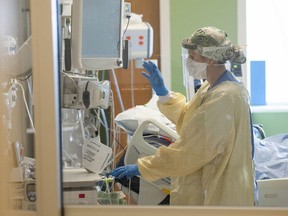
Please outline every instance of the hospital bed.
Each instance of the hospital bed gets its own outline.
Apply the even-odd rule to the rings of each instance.
[[[124,160],[124,165],[136,163],[138,158],[155,154],[158,148],[162,145],[169,145],[169,141],[174,142],[178,138],[178,134],[168,126],[160,122],[158,122],[153,119],[147,119],[146,121],[142,122],[133,135],[131,140],[128,145]],[[156,205],[160,203],[164,200],[166,196],[170,194],[170,177],[160,179],[154,182],[149,182],[140,177],[139,184],[139,190],[138,205]],[[144,132],[148,127],[153,128],[152,130],[162,135],[148,134]]]
[[[254,139],[255,151],[254,159],[255,167],[255,171],[258,188],[258,206],[267,206],[288,207],[288,134],[278,134],[272,136],[266,137],[262,139]]]

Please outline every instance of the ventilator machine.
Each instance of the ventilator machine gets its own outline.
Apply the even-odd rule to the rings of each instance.
[[[62,122],[63,146],[64,204],[85,204],[121,204],[125,203],[123,192],[111,189],[114,179],[109,181],[105,174],[115,166],[116,148],[113,138],[116,132],[110,131],[106,113],[108,109],[113,113],[114,105],[114,97],[108,75],[110,71],[114,79],[114,85],[118,85],[114,69],[127,69],[129,60],[136,59],[150,58],[153,51],[153,30],[149,23],[142,21],[142,15],[131,14],[131,4],[122,0],[75,0],[73,1],[62,1],[61,8],[61,29],[62,33],[61,44],[61,68],[61,86]],[[118,97],[122,97],[118,89]],[[111,133],[114,134],[111,139]]]

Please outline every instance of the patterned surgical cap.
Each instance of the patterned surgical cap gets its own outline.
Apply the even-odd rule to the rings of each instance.
[[[246,62],[246,58],[243,52],[240,48],[233,45],[225,32],[215,27],[207,26],[209,27],[204,27],[199,29],[192,33],[191,37],[187,38],[182,41],[182,45],[184,48],[197,50],[199,54],[203,56],[221,63],[225,63],[226,61],[230,61],[234,63],[238,63],[242,64]]]

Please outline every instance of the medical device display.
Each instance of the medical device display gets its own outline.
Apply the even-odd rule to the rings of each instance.
[[[123,29],[122,25],[123,11],[123,0],[78,0],[73,2],[72,17],[72,26],[71,49],[73,67],[80,69],[93,70],[104,70],[122,67],[122,39]]]
[[[30,210],[36,210],[36,183],[35,179],[29,178],[24,180],[24,196],[23,205],[23,209]]]
[[[80,109],[88,109],[102,107],[100,108],[107,109],[110,102],[110,83],[108,80],[100,81],[94,77],[85,77],[77,75],[71,75],[65,74],[63,78],[63,107],[69,108]]]
[[[124,37],[129,43],[129,59],[134,59],[149,58],[152,56],[153,52],[153,29],[151,25],[149,23],[141,21],[142,22],[136,23],[130,23],[124,36]]]

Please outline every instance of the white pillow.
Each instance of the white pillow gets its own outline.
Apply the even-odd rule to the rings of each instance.
[[[167,118],[156,108],[151,106],[149,106],[139,105],[124,111],[118,114],[115,119],[115,123],[124,130],[130,135],[132,135],[141,123],[149,119],[153,119],[158,122],[160,122],[164,124],[174,130],[175,130],[175,125]],[[158,127],[149,124],[144,131],[144,133],[153,134],[161,134],[161,131],[159,131]]]

